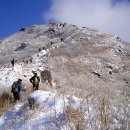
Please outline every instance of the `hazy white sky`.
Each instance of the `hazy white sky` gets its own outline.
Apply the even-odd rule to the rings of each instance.
[[[47,21],[51,19],[58,21],[71,23],[80,26],[85,26],[89,27],[96,28],[105,32],[111,33],[112,34],[117,35],[123,39],[123,40],[128,41],[130,42],[130,4],[129,0],[120,0],[116,0],[116,4],[113,0],[52,0],[52,4],[48,11],[44,16],[44,18]]]

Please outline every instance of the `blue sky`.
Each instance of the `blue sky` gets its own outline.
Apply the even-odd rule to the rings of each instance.
[[[22,27],[30,26],[34,24],[42,24],[46,23],[51,19],[58,21],[70,23],[80,26],[86,26],[99,29],[100,30],[121,36],[124,40],[130,41],[129,35],[130,31],[128,31],[128,26],[130,27],[129,22],[130,24],[130,0],[0,0],[0,39],[1,39],[10,35],[18,31]]]
[[[0,0],[0,38],[3,38],[18,31],[21,27],[33,25],[31,24],[40,24],[45,23],[45,22],[43,18],[43,12],[46,12],[50,5],[50,1],[48,0]]]

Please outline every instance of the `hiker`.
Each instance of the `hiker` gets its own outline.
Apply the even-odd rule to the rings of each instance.
[[[14,58],[11,62],[12,66],[14,66],[15,61]]]
[[[39,89],[39,85],[40,79],[37,75],[37,73],[34,73],[34,75],[30,80],[30,81],[33,85],[33,91],[38,90]]]
[[[32,58],[30,58],[30,62],[32,63]]]
[[[41,49],[41,48],[38,49],[40,53]]]
[[[20,79],[17,80],[19,81],[15,81],[12,86],[11,93],[13,93],[14,100],[14,104],[17,100],[20,100],[20,93],[22,89],[22,80]]]

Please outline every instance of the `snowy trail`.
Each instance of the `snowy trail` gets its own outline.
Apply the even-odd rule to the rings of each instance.
[[[79,102],[81,100],[75,97],[74,100],[72,97],[68,96],[67,96],[64,98],[56,93],[52,93],[52,92],[38,90],[30,94],[29,97],[31,97],[35,99],[35,102],[40,106],[36,107],[33,111],[27,104],[23,103],[17,103],[12,111],[5,112],[0,118],[0,130],[6,130],[4,129],[15,130],[22,130],[26,129],[30,130],[34,130],[38,129],[39,130],[47,127],[53,130],[57,129],[57,127],[60,129],[61,125],[63,127],[67,122],[67,121],[65,117],[65,111],[71,97],[73,101],[73,103],[72,104],[78,107],[80,105],[78,104]],[[57,124],[58,122],[58,125],[59,126],[56,126]],[[54,122],[57,121],[57,123]]]
[[[0,91],[1,89],[0,94],[1,94],[5,91],[10,93],[11,86],[13,82],[18,80],[19,78],[23,80],[23,83],[29,82],[29,80],[33,75],[32,71],[42,70],[40,71],[44,70],[44,64],[41,62],[46,59],[45,55],[49,54],[49,50],[43,50],[37,54],[35,54],[32,56],[33,60],[33,63],[29,64],[23,63],[24,62],[16,63],[13,68],[10,64],[3,65],[0,70]],[[38,71],[38,75],[40,75],[39,73]]]

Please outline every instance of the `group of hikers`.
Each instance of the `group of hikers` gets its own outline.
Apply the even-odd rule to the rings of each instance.
[[[13,93],[14,100],[14,104],[17,100],[20,100],[20,93],[21,91],[25,91],[25,89],[23,89],[22,80],[23,79],[18,79],[18,81],[13,82],[11,90],[11,93]],[[33,91],[35,91],[39,89],[39,85],[40,79],[38,75],[36,74],[38,73],[34,73],[34,76],[30,78],[30,82],[32,83],[33,87]]]

